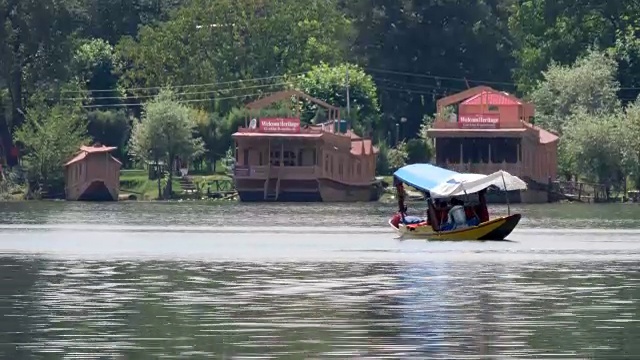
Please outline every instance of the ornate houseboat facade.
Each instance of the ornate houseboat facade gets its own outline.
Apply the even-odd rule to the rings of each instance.
[[[438,114],[442,114],[444,107],[458,104],[456,114],[452,114],[450,118],[444,118],[439,115],[427,135],[435,140],[436,164],[453,171],[489,174],[499,170],[504,170],[525,180],[529,185],[529,189],[509,197],[515,202],[536,203],[548,201],[547,186],[549,179],[555,180],[557,173],[558,136],[533,124],[535,109],[533,104],[527,103],[507,93],[484,86],[479,86],[441,99],[437,102]]]
[[[382,194],[382,186],[375,178],[376,159],[378,151],[373,145],[370,139],[361,138],[350,130],[340,130],[339,109],[298,91],[292,90],[277,93],[247,105],[248,109],[257,111],[266,106],[278,101],[289,100],[293,97],[302,98],[324,108],[327,113],[328,121],[317,125],[302,126],[299,116],[276,118],[259,118],[247,119],[244,127],[240,127],[233,135],[235,143],[235,161],[234,178],[235,186],[241,201],[351,202],[364,201],[377,201]]]

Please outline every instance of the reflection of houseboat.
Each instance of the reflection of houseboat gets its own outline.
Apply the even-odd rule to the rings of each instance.
[[[119,180],[121,163],[109,153],[117,148],[113,147],[99,146],[82,146],[80,152],[72,159],[65,164],[65,191],[67,200],[94,201],[117,201],[119,194]]]
[[[477,173],[487,175],[499,170],[504,170],[528,182],[530,189],[520,192],[512,192],[509,197],[513,202],[545,202],[549,199],[546,185],[549,178],[555,179],[557,171],[558,136],[531,123],[535,112],[534,106],[506,93],[484,86],[479,86],[438,100],[438,113],[442,113],[443,107],[460,103],[457,109],[457,114],[448,119],[438,117],[432,128],[428,130],[428,136],[435,139],[436,164],[450,170],[466,173]]]
[[[369,139],[363,139],[349,130],[340,129],[339,109],[295,90],[273,94],[246,106],[252,110],[258,110],[277,101],[290,100],[293,96],[305,99],[325,108],[329,121],[319,125],[301,126],[299,117],[283,118],[260,118],[252,119],[249,126],[241,127],[233,136],[236,146],[234,180],[241,201],[377,201],[381,194],[381,186],[375,178],[375,173],[377,150]]]

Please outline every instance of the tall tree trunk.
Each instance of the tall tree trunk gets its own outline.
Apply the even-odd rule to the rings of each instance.
[[[155,167],[154,171],[156,175],[157,179],[158,196],[158,200],[162,199],[162,193],[161,178],[159,168],[159,161],[157,155],[155,158]]]
[[[168,199],[172,198],[172,192],[173,194],[172,188],[172,184],[175,165],[176,164],[174,155],[170,154],[169,159],[169,172],[166,191],[167,189],[167,194],[166,198]]]
[[[11,167],[18,164],[18,157],[13,152],[14,143],[12,137],[13,132],[22,124],[24,119],[23,115],[22,88],[22,70],[17,65],[10,74],[9,85],[9,90],[11,98],[11,124],[7,120],[6,124],[8,135],[2,128],[3,142],[3,147],[4,145],[7,159],[7,165]]]

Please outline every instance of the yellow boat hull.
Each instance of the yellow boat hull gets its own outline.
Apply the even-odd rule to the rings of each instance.
[[[468,228],[436,232],[430,225],[414,226],[410,226],[400,225],[396,227],[389,222],[390,226],[400,234],[402,238],[407,238],[450,241],[455,240],[504,240],[513,230],[517,225],[521,218],[521,214],[514,214],[504,217],[500,217]]]

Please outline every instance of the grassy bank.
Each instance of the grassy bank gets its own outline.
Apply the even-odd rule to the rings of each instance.
[[[152,180],[148,179],[148,172],[145,170],[131,169],[133,170],[121,170],[120,179],[120,191],[122,195],[128,195],[133,194],[140,200],[153,200],[158,199],[158,191],[157,180]],[[216,180],[231,180],[229,176],[222,174],[198,174],[189,176],[198,189],[206,190],[208,185]],[[183,191],[179,177],[174,177],[172,184],[173,191],[179,198]],[[162,180],[162,186],[166,185],[166,180]]]

